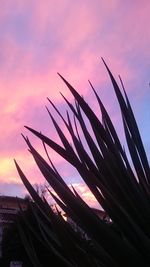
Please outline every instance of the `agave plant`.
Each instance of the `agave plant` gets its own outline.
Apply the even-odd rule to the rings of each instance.
[[[40,260],[35,246],[33,246],[31,237],[36,238],[45,248],[58,258],[60,262],[59,266],[101,266],[110,267],[141,266],[145,267],[150,265],[150,233],[149,229],[150,221],[150,170],[148,160],[134,115],[129,100],[122,83],[121,78],[121,90],[105,62],[103,61],[113,85],[114,90],[120,107],[126,140],[132,161],[130,162],[116,132],[115,128],[109,115],[99,96],[90,82],[90,84],[101,111],[102,117],[101,121],[92,110],[92,109],[79,93],[72,87],[66,79],[59,75],[75,98],[74,105],[63,96],[65,102],[68,107],[67,118],[64,118],[52,101],[48,99],[49,102],[58,114],[69,132],[72,139],[72,144],[69,143],[67,138],[47,107],[47,110],[62,143],[62,146],[57,143],[49,137],[42,134],[41,132],[26,126],[27,129],[43,142],[49,161],[46,161],[34,147],[28,138],[23,137],[39,169],[46,180],[56,193],[57,196],[50,191],[50,193],[56,202],[60,207],[79,227],[85,231],[90,239],[90,243],[79,235],[63,218],[60,214],[55,214],[45,199],[41,199],[17,163],[15,162],[19,174],[24,184],[32,197],[38,208],[38,213],[33,210],[35,216],[35,220],[38,225],[40,234],[38,235],[27,220],[25,228],[18,224],[19,229],[22,240],[32,261],[33,266],[44,266]],[[109,216],[112,222],[111,224],[107,224],[97,216],[78,194],[75,189],[71,190],[65,182],[51,161],[46,146],[50,147],[75,168],[99,203]],[[81,131],[88,146],[88,150],[85,149],[84,143],[81,137]],[[93,133],[90,132],[85,121],[87,118]],[[74,116],[70,116],[70,111]]]

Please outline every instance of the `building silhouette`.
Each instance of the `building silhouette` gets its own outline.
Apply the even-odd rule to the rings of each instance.
[[[10,196],[0,196],[0,259],[2,256],[2,241],[4,230],[11,225],[14,221],[17,213],[19,212],[21,206],[22,211],[27,209],[28,201],[24,199],[16,197]],[[20,208],[19,206],[20,204]]]

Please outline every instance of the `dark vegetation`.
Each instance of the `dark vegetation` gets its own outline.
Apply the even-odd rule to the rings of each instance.
[[[17,223],[21,240],[32,266],[36,267],[47,266],[51,266],[51,259],[55,258],[59,262],[58,266],[71,266],[116,267],[139,266],[146,267],[150,266],[150,193],[150,170],[148,160],[133,112],[128,98],[121,82],[121,90],[119,87],[112,74],[104,62],[112,83],[120,107],[126,140],[131,158],[132,164],[129,160],[116,132],[112,121],[98,95],[91,84],[91,87],[100,108],[102,116],[102,121],[96,116],[92,109],[72,86],[60,75],[59,75],[75,98],[74,104],[71,103],[63,96],[65,102],[69,109],[66,119],[61,114],[49,98],[49,102],[63,121],[71,136],[72,140],[72,145],[68,142],[67,138],[49,110],[47,109],[50,117],[55,127],[62,142],[62,147],[49,137],[29,127],[25,127],[43,142],[47,155],[48,153],[48,146],[52,148],[76,169],[86,184],[97,200],[112,220],[111,224],[106,223],[96,216],[92,210],[83,200],[74,189],[71,191],[58,172],[48,156],[50,161],[46,161],[38,152],[30,142],[28,138],[24,137],[26,143],[38,167],[48,183],[58,195],[58,198],[51,193],[56,202],[73,221],[87,233],[91,240],[90,242],[82,238],[63,218],[59,213],[56,215],[45,200],[39,197],[39,196],[16,162],[16,166],[19,174],[24,184],[35,202],[37,209],[32,209],[34,220],[36,227],[25,217],[23,223]],[[90,152],[86,150],[81,135],[81,130],[88,145]],[[94,139],[86,124],[86,118],[89,122],[94,136]],[[44,258],[48,260],[46,265]],[[41,252],[45,257],[41,257]]]
[[[36,216],[45,223],[48,228],[52,231],[52,227],[50,223],[48,224],[44,216],[40,213],[38,209],[33,202],[30,202],[28,209],[25,211],[20,211],[20,213],[16,215],[16,220],[9,227],[5,229],[3,237],[2,246],[2,267],[9,267],[11,261],[19,261],[23,262],[23,267],[33,267],[32,261],[30,258],[32,254],[33,259],[35,254],[31,251],[33,254],[30,253],[31,247],[29,246],[27,250],[25,239],[29,240],[38,256],[41,263],[42,261],[42,266],[47,266],[47,262],[55,262],[57,266],[61,266],[61,262],[58,257],[57,257],[50,251],[52,250],[47,248],[41,240],[42,237],[40,233],[40,229],[36,219]],[[20,228],[24,229],[24,233],[23,235]],[[32,230],[30,233],[30,228]]]

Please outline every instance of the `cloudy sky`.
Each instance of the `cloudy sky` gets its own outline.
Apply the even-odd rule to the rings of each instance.
[[[45,105],[49,106],[46,97],[50,98],[65,115],[66,107],[61,96],[60,91],[71,100],[71,95],[56,73],[59,72],[82,94],[90,105],[96,110],[96,104],[88,84],[88,78],[93,83],[112,117],[123,144],[125,141],[122,132],[122,125],[118,107],[111,84],[101,59],[104,58],[116,77],[120,74],[123,80],[137,119],[149,159],[150,149],[149,133],[150,129],[149,123],[150,115],[150,89],[149,85],[150,79],[150,34],[149,25],[150,1],[146,0],[123,1],[119,0],[46,0],[0,0],[0,7],[0,131],[0,194],[24,196],[26,192],[19,178],[13,163],[15,157],[32,183],[43,183],[43,179],[36,167],[21,136],[21,132],[29,136],[35,147],[41,151],[42,147],[38,140],[24,129],[25,124],[47,134],[57,142],[58,139],[46,112]],[[93,199],[80,179],[75,170],[54,153],[50,151],[51,158],[68,184],[72,183],[81,193],[86,200],[92,205],[96,205]]]

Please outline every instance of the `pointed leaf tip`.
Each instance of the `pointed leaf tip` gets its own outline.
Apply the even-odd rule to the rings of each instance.
[[[62,79],[62,75],[58,72],[57,71],[58,77],[59,75]]]

